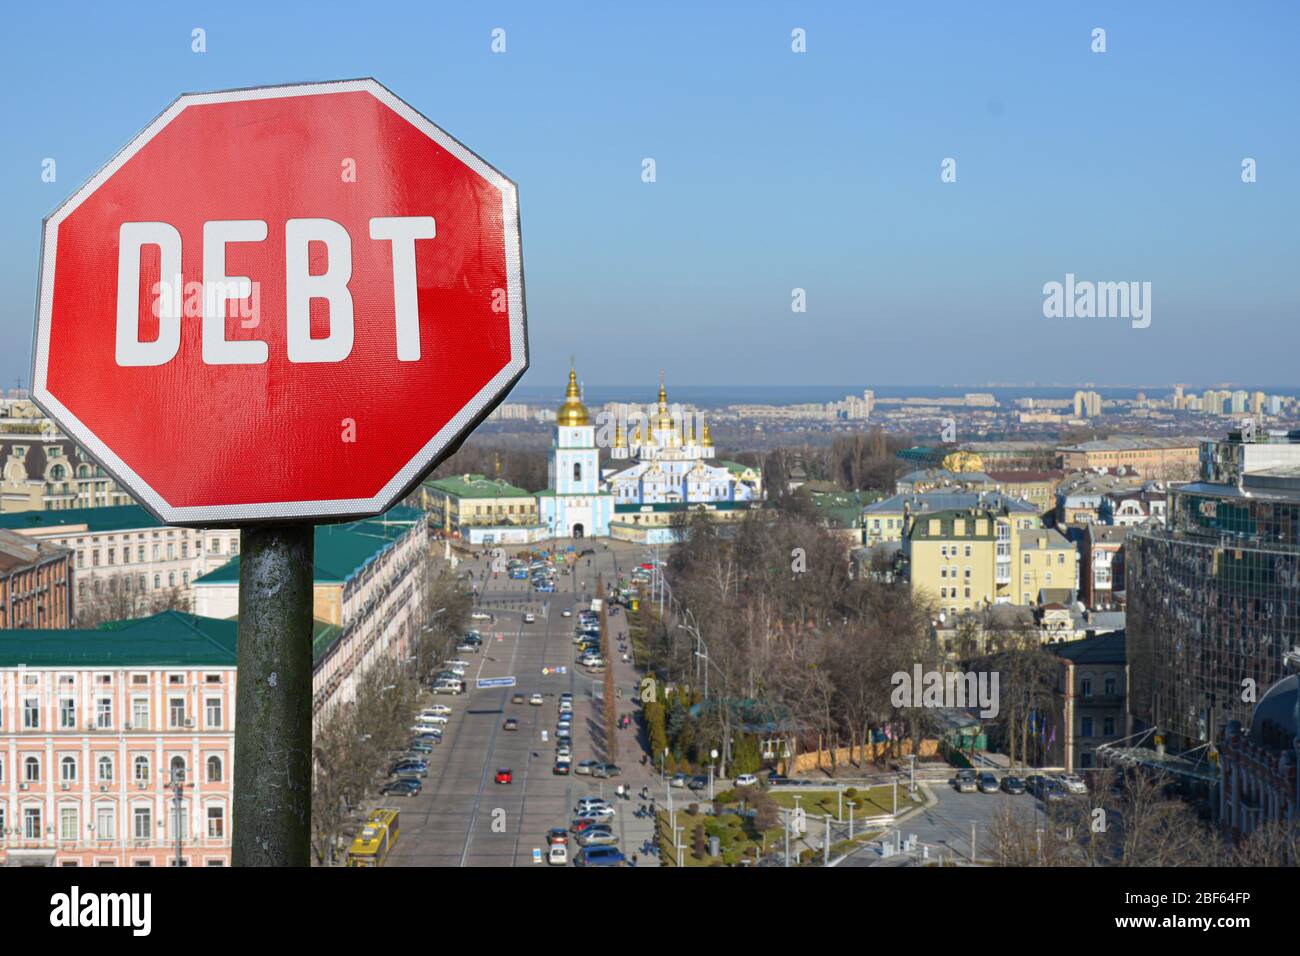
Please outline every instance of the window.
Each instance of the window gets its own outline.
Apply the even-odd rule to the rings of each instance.
[[[207,781],[210,783],[217,783],[222,782],[223,776],[223,762],[221,757],[217,755],[213,755],[208,758],[206,763],[207,769]]]
[[[1113,736],[1116,732],[1116,722],[1114,717],[1106,717],[1103,721],[1103,731],[1106,736]]]
[[[1086,739],[1093,737],[1093,718],[1089,716],[1081,717],[1081,737]]]
[[[96,816],[95,833],[97,838],[101,840],[111,840],[115,838],[115,814],[112,806],[98,806],[96,810]]]
[[[149,728],[150,718],[149,698],[140,697],[132,699],[132,723],[133,729],[141,730]]]
[[[60,724],[60,729],[76,729],[76,707],[74,698],[61,698],[59,706]]]
[[[108,729],[112,727],[112,698],[108,697],[102,697],[97,699],[96,704],[96,727],[100,729]]]
[[[169,712],[169,726],[172,728],[180,728],[184,726],[185,712],[185,702],[183,698],[175,697],[171,697],[168,702]]]
[[[575,482],[582,482],[582,466],[580,462],[575,462],[573,468],[573,478]]]
[[[224,808],[220,806],[210,806],[207,810],[207,831],[209,839],[222,839],[224,836]]]
[[[39,807],[27,807],[23,809],[24,825],[24,837],[29,840],[39,840],[41,837],[41,811]]]
[[[112,783],[114,776],[114,769],[113,758],[108,755],[103,755],[98,758],[97,763],[97,780],[101,783]]]
[[[1080,684],[1081,694],[1084,698],[1091,698],[1093,695],[1093,685],[1091,675],[1086,675],[1081,678]]]
[[[34,756],[27,756],[24,760],[24,775],[23,779],[28,782],[39,782],[41,778],[40,775],[40,761],[38,757]]]
[[[133,772],[134,780],[138,783],[148,783],[150,780],[150,768],[149,757],[142,755],[134,757],[133,766]]]
[[[151,809],[147,806],[138,806],[133,809],[133,832],[135,840],[150,840],[152,836],[151,817]]]
[[[76,758],[72,756],[64,756],[60,761],[60,780],[64,783],[74,783],[77,778],[77,767]]]
[[[160,589],[161,585],[161,575],[156,573],[153,577],[153,589]]]
[[[222,725],[222,699],[219,697],[209,697],[206,701],[206,724],[208,728],[220,728]]]
[[[172,782],[184,782],[186,778],[186,766],[185,759],[180,756],[174,756],[170,763],[170,773],[169,780]]]
[[[1117,682],[1116,675],[1112,674],[1107,674],[1104,678],[1104,693],[1109,696],[1114,696],[1117,692]]]
[[[31,697],[24,699],[23,710],[23,725],[24,729],[33,730],[39,729],[40,725],[39,704],[38,698]]]
[[[168,572],[168,587],[170,588],[175,587],[175,572]]]
[[[60,808],[60,839],[67,841],[79,839],[79,815],[77,806],[65,806]]]

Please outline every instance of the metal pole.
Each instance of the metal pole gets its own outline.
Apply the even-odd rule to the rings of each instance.
[[[183,821],[182,810],[182,785],[178,780],[174,788],[176,812],[176,831],[177,835],[176,858],[176,865],[179,869],[182,865],[182,828]]]
[[[824,859],[823,866],[829,866],[831,837],[831,814],[825,813],[825,834],[823,852]]]
[[[893,808],[892,812],[894,816],[897,816],[897,799],[898,779],[896,773],[893,778]]]
[[[783,865],[788,868],[790,865],[789,859],[790,851],[790,832],[792,821],[790,816],[791,811],[787,810],[786,815],[784,839],[784,850]]]
[[[312,748],[312,623],[314,528],[310,523],[241,529],[234,795],[232,819],[232,864],[236,866],[309,866]]]
[[[973,864],[977,858],[976,843],[976,830],[977,826],[976,821],[971,821],[971,847],[972,845],[971,858]]]

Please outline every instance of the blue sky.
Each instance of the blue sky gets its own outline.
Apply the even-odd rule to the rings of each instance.
[[[681,384],[960,384],[1024,382],[1299,384],[1296,276],[1300,259],[1300,77],[1295,52],[1300,14],[1292,3],[522,3],[32,3],[5,7],[0,43],[5,148],[0,153],[0,384],[28,374],[40,220],[180,92],[372,75],[519,183],[533,364],[525,384],[561,383],[572,353],[587,383],[654,382],[660,369]],[[1123,319],[1045,319],[1042,286],[1069,272],[1084,280],[1152,282],[1152,325],[1139,330]],[[940,161],[957,159],[957,183],[940,183]],[[1241,183],[1242,158],[1258,161],[1258,183]],[[206,29],[208,52],[190,52],[191,28]],[[40,181],[43,158],[57,159],[58,182]],[[791,289],[806,289],[808,312],[791,312]],[[1106,29],[1106,53],[1090,52],[1092,28]],[[490,52],[494,27],[506,29],[507,53]],[[807,53],[790,52],[794,27],[806,29]],[[644,157],[656,160],[657,182],[641,182]]]

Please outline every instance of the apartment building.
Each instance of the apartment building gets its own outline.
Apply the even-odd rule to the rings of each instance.
[[[1093,768],[1102,765],[1096,754],[1098,748],[1122,739],[1128,734],[1126,709],[1128,678],[1124,631],[1080,640],[1049,644],[1045,649],[1059,660],[1054,697],[1054,712],[1048,723],[1047,763],[1073,770]]]
[[[1116,436],[1057,448],[1062,466],[1066,471],[1094,471],[1098,469],[1117,469],[1122,467],[1143,477],[1165,480],[1185,480],[1194,476],[1199,454],[1199,439],[1193,439],[1138,436]]]
[[[423,596],[429,544],[428,515],[416,509],[397,507],[379,517],[338,525],[318,526],[315,531],[313,615],[317,623],[314,638],[313,714],[319,719],[340,702],[354,700],[356,679],[381,657],[409,657],[415,634],[424,622]],[[194,581],[195,609],[200,614],[223,619],[237,616],[239,609],[239,559],[234,560]]]
[[[536,494],[498,479],[490,479],[480,474],[465,475],[427,481],[418,490],[420,506],[429,513],[432,525],[448,537],[471,538],[470,528],[499,528],[503,530],[513,527],[532,529],[541,527]]]
[[[902,543],[917,518],[944,511],[986,507],[1036,520],[1034,526],[1041,526],[1036,509],[1030,504],[996,492],[953,491],[949,490],[912,494],[897,494],[863,507],[863,542],[868,548],[883,544]]]
[[[928,595],[946,616],[999,604],[1035,604],[1049,560],[1044,556],[1055,553],[1055,541],[1042,533],[1040,518],[1026,505],[1018,508],[977,504],[971,507],[904,516],[910,523],[903,545],[908,578],[913,592]],[[1026,576],[1032,575],[1032,584],[1022,584],[1020,568]]]
[[[236,624],[170,612],[93,629],[0,631],[0,866],[172,866],[208,866],[229,865],[236,678]]]
[[[0,628],[62,628],[70,625],[72,616],[72,554],[65,549],[39,540],[34,541],[0,528]]]
[[[166,603],[178,609],[193,610],[191,586],[197,578],[222,565],[239,552],[238,529],[202,530],[164,526],[140,505],[129,505],[37,511],[0,515],[0,528],[73,553],[75,588],[72,593],[74,620],[132,617],[158,609],[155,605]]]
[[[54,423],[44,417],[29,400],[5,400],[0,411],[0,514],[131,504],[132,498],[69,438],[59,433]]]

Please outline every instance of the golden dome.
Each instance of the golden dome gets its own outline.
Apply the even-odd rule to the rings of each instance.
[[[672,430],[675,426],[667,404],[666,388],[661,380],[658,398],[658,413],[656,417],[655,430]]]
[[[627,443],[624,437],[621,420],[616,423],[616,430],[614,440],[613,447],[618,448],[627,448]]]
[[[703,427],[703,436],[701,440],[701,445],[704,447],[713,447],[714,443],[711,434],[709,425],[706,420]]]
[[[566,393],[566,399],[557,414],[557,426],[584,426],[589,424],[589,414],[582,402],[576,378],[576,372],[571,368]]]

